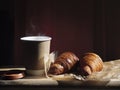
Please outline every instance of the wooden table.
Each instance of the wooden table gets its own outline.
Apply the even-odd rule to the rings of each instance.
[[[15,80],[0,80],[0,90],[4,89],[9,90],[7,89],[12,88],[12,90],[20,88],[27,90],[29,87],[29,90],[33,88],[42,88],[42,90],[50,89],[50,88],[54,89],[57,88],[61,88],[65,89],[62,87],[64,87],[68,88],[72,90],[76,88],[76,90],[78,90],[80,88],[84,88],[86,90],[90,88],[88,87],[92,87],[97,88],[97,87],[102,88],[109,88],[109,90],[110,90],[111,87],[118,88],[120,87],[120,59],[117,60],[113,60],[108,62],[104,62],[104,67],[102,71],[101,72],[93,73],[92,75],[86,76],[88,77],[84,80],[76,80],[78,79],[74,78],[74,75],[72,74],[67,74],[56,76],[51,77],[49,78],[35,77],[35,76],[33,77],[27,76],[21,79]],[[0,71],[4,70],[8,70],[8,69],[10,70],[15,68],[1,68]],[[24,70],[26,68],[17,68],[20,69]]]

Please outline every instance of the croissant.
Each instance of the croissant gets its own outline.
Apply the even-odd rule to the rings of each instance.
[[[74,53],[70,52],[65,52],[63,53],[59,56],[56,58],[55,62],[51,65],[49,70],[48,73],[52,74],[57,75],[70,71],[75,65],[79,60],[79,59]]]
[[[80,62],[79,65],[78,70],[79,74],[84,75],[89,75],[93,73],[94,72],[98,72],[102,70],[103,68],[103,62],[99,55],[98,55],[94,53],[85,53],[82,58],[79,62]]]

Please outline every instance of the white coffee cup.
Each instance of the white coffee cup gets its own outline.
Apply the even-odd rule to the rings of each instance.
[[[48,36],[28,36],[20,38],[22,41],[23,51],[23,55],[22,53],[23,57],[23,64],[26,68],[26,71],[28,75],[32,75],[37,76],[35,75],[44,76],[45,74],[45,70],[44,61],[45,63],[44,58],[45,56],[49,56],[50,52],[50,46],[51,40],[52,38]]]

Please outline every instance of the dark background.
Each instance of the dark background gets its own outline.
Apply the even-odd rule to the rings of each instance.
[[[0,66],[9,65],[20,65],[21,63],[23,49],[22,51],[22,45],[20,39],[20,38],[24,36],[37,35],[47,35],[52,37],[51,48],[51,52],[54,51],[58,51],[59,54],[65,51],[70,51],[74,52],[79,58],[83,53],[88,52],[94,52],[100,55],[103,60],[106,61],[118,59],[120,58],[120,25],[120,0],[0,0]]]
[[[13,58],[14,50],[13,52],[14,48],[14,30],[15,32],[14,25],[14,18],[13,11],[14,13],[14,8],[13,4],[14,5],[13,1],[11,0],[12,1],[11,3],[10,0],[0,0],[0,66],[3,65],[1,66],[6,65],[12,65],[13,63]]]

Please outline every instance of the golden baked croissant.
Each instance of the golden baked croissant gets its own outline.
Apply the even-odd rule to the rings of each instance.
[[[89,75],[93,73],[94,72],[98,72],[102,70],[103,68],[103,62],[99,55],[98,55],[94,53],[85,53],[80,61],[78,70],[79,74],[84,75]]]
[[[56,75],[64,73],[70,71],[75,65],[79,60],[79,59],[74,53],[70,52],[66,52],[62,53],[59,57],[56,58],[55,62],[51,65],[49,71],[47,72],[55,75]]]

